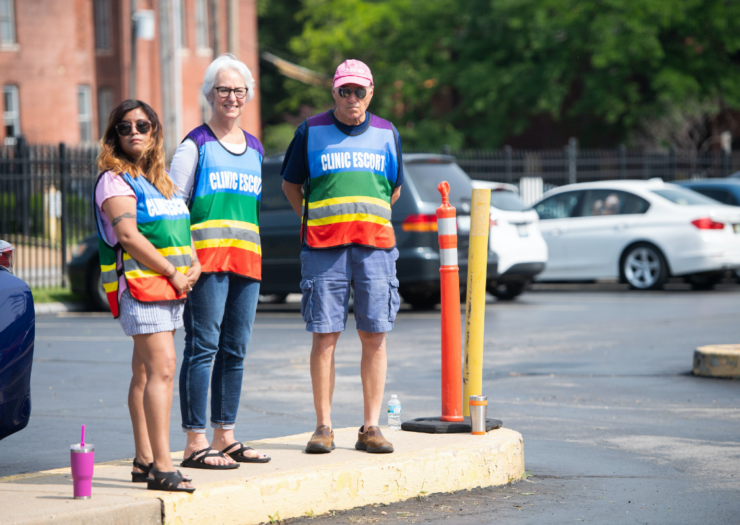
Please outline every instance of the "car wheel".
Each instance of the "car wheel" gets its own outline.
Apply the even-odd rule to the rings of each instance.
[[[259,303],[264,304],[281,304],[285,303],[288,294],[279,293],[281,294],[265,294],[267,295],[259,294]]]
[[[89,274],[87,289],[87,295],[94,307],[98,310],[103,311],[111,309],[102,283],[101,274],[101,270],[99,264],[95,264]]]
[[[740,284],[740,269],[737,270],[733,273],[735,274],[733,274],[736,281],[736,282]]]
[[[528,283],[495,283],[487,288],[487,291],[500,300],[512,300],[523,293],[526,289]]]
[[[436,294],[424,292],[410,292],[401,290],[400,293],[404,300],[411,305],[414,309],[423,310],[427,310],[434,309],[435,306],[440,303],[440,297],[439,293]]]
[[[623,254],[621,261],[620,268],[623,279],[629,284],[632,289],[641,290],[654,290],[661,289],[668,277],[668,268],[664,258],[660,251],[653,245],[646,243],[638,243],[628,248]]]
[[[716,284],[717,284],[723,279],[723,273],[711,273],[709,274],[693,274],[686,277],[684,281],[691,285],[692,290],[702,291],[703,290],[712,290]]]

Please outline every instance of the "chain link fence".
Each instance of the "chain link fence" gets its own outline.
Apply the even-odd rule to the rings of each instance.
[[[0,147],[0,237],[17,247],[16,269],[19,276],[34,287],[66,286],[66,266],[77,243],[95,230],[91,201],[93,187],[97,173],[96,158],[99,150],[98,146],[30,145],[21,138],[16,145]],[[648,179],[656,177],[671,181],[695,178],[724,177],[740,169],[740,152],[673,150],[654,152],[623,148],[578,150],[576,140],[572,139],[566,147],[554,150],[516,150],[508,147],[498,150],[484,150],[438,151],[456,156],[459,165],[474,179],[510,183],[520,186],[523,200],[529,204],[536,202],[544,192],[554,187],[570,183],[619,179]]]

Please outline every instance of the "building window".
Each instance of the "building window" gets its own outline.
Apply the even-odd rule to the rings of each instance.
[[[210,48],[208,6],[207,0],[195,0],[196,32],[196,48],[201,49]]]
[[[96,50],[107,50],[111,49],[111,0],[95,0],[94,7],[95,29],[95,44]]]
[[[187,9],[185,0],[181,0],[180,7],[180,48],[184,49],[188,47],[187,44]]]
[[[0,0],[0,44],[11,45],[16,43],[16,33],[13,0]]]
[[[16,142],[16,138],[20,136],[21,132],[20,125],[20,111],[19,104],[18,87],[13,85],[8,85],[3,87],[4,110],[5,145],[14,145]]]
[[[78,109],[78,120],[80,128],[80,140],[83,142],[88,142],[92,141],[92,119],[91,98],[90,87],[85,85],[81,85],[77,87]]]
[[[101,139],[105,132],[109,116],[113,108],[113,89],[105,87],[103,88],[99,88],[97,97],[98,115],[98,120],[99,136]]]

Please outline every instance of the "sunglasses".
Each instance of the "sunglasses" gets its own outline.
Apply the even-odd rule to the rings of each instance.
[[[133,127],[130,122],[121,122],[114,126],[119,136],[127,136],[132,133]],[[142,134],[146,134],[150,131],[152,126],[150,122],[145,120],[138,120],[135,124],[137,131]]]
[[[362,100],[367,96],[368,90],[364,87],[360,87],[353,89],[345,87],[340,87],[336,90],[341,98],[348,98],[354,93],[358,99]]]
[[[236,88],[218,87],[214,87],[216,91],[221,98],[228,98],[231,92],[233,92],[236,98],[241,99],[245,98],[248,90],[248,88]]]

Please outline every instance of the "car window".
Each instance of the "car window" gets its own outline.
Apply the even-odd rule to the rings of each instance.
[[[583,192],[581,191],[571,191],[557,194],[544,200],[535,206],[535,210],[538,214],[541,220],[558,219],[572,217],[575,211],[579,198]]]
[[[510,191],[491,191],[491,205],[500,210],[505,211],[523,211],[531,208],[525,204],[517,194]]]
[[[738,201],[735,197],[730,191],[721,189],[714,188],[696,187],[690,187],[694,191],[700,193],[710,198],[718,201],[722,203],[731,205],[736,206],[738,205]]]
[[[472,184],[467,174],[456,163],[410,163],[404,165],[404,174],[410,176],[423,201],[441,203],[441,196],[437,188],[438,184],[445,180],[450,184],[450,202],[454,205],[463,201],[470,202],[472,195]]]
[[[620,213],[623,215],[628,214],[642,214],[646,213],[650,206],[650,203],[646,200],[638,196],[631,193],[625,192],[625,201]]]
[[[277,162],[263,163],[262,170],[262,183],[261,206],[261,211],[265,211],[288,210],[292,209],[289,202],[282,189],[282,178],[280,175],[281,164]]]
[[[633,194],[618,190],[605,189],[587,190],[581,210],[580,216],[586,217],[645,213],[649,207],[649,203],[645,200]]]
[[[655,194],[666,199],[675,204],[683,206],[704,205],[715,205],[719,202],[715,200],[688,189],[677,187],[673,188],[650,190]]]

